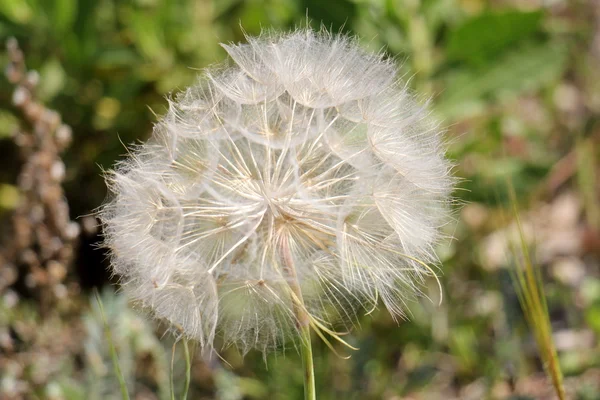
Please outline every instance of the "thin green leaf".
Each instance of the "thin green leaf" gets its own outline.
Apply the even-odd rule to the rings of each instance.
[[[130,398],[127,389],[126,383],[124,377],[120,368],[118,356],[112,337],[112,334],[107,320],[104,311],[103,305],[101,299],[97,290],[94,290],[94,294],[96,298],[99,307],[103,322],[105,332],[105,336],[109,345],[111,357],[115,374],[119,382],[122,398],[124,400],[129,400]]]
[[[519,239],[518,248],[516,243],[509,242],[515,263],[515,269],[510,271],[518,298],[539,350],[540,356],[543,362],[544,368],[550,380],[559,399],[564,400],[566,396],[563,383],[563,376],[553,338],[548,308],[541,275],[539,269],[534,267],[519,215],[516,197],[512,182],[508,180],[507,185],[511,201],[512,209],[518,230]]]

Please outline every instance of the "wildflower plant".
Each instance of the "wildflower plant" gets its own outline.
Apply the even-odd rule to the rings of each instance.
[[[211,348],[216,336],[246,352],[254,347],[265,352],[293,343],[310,352],[310,329],[328,343],[330,337],[342,341],[335,331],[336,324],[351,324],[358,312],[370,312],[381,302],[394,317],[402,317],[406,301],[417,295],[425,278],[434,274],[428,264],[436,261],[433,249],[446,218],[449,195],[453,184],[441,139],[442,131],[425,106],[416,101],[399,77],[394,62],[362,50],[352,38],[307,30],[282,34],[270,33],[248,38],[248,44],[222,45],[234,62],[205,70],[198,83],[170,100],[167,114],[156,124],[151,139],[133,149],[132,154],[107,176],[112,197],[101,211],[106,245],[111,251],[112,268],[128,295],[180,329],[184,336],[197,340],[202,348]]]

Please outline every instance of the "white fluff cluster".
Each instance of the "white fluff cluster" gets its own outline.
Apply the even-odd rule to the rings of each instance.
[[[338,321],[352,321],[357,310],[371,311],[380,300],[394,316],[402,315],[404,302],[417,293],[425,276],[433,274],[426,263],[436,261],[432,247],[444,222],[452,180],[442,146],[439,127],[399,81],[394,63],[362,50],[351,38],[303,30],[285,34],[266,34],[258,38],[248,38],[249,44],[223,45],[234,63],[205,70],[200,82],[172,100],[167,115],[155,127],[151,139],[134,150],[133,155],[108,176],[113,198],[101,209],[106,245],[111,249],[113,272],[121,277],[123,289],[134,299],[151,308],[156,316],[169,321],[203,346],[211,347],[216,334],[245,351],[254,348],[265,350],[280,347],[297,336],[299,306],[305,311],[313,328],[327,331]]]

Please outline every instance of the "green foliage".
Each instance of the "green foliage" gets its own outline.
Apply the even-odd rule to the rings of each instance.
[[[473,68],[468,67],[453,70],[447,73],[441,78],[445,83],[446,90],[439,99],[438,110],[442,115],[453,120],[466,117],[474,113],[479,113],[486,110],[485,100],[515,99],[514,97],[524,93],[532,93],[556,81],[565,71],[567,55],[566,48],[559,43],[553,42],[547,42],[541,44],[525,43],[514,50],[508,51],[485,67]]]
[[[446,49],[448,58],[450,62],[458,61],[467,63],[473,66],[481,66],[497,59],[499,54],[505,51],[511,46],[539,31],[542,18],[542,11],[528,12],[522,12],[515,10],[510,10],[503,12],[485,12],[466,21],[448,34]]]

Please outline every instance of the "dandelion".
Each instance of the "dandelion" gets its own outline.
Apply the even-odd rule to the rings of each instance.
[[[248,37],[248,44],[222,45],[234,62],[205,70],[199,82],[171,100],[166,116],[157,124],[149,141],[136,147],[129,158],[121,163],[108,177],[112,198],[101,210],[107,247],[111,250],[113,272],[121,277],[122,289],[161,319],[166,319],[208,349],[217,335],[245,352],[253,348],[264,351],[279,349],[304,337],[311,327],[326,341],[326,332],[336,337],[334,326],[354,320],[358,311],[370,312],[381,302],[394,317],[402,317],[405,303],[419,293],[424,279],[434,273],[427,264],[436,261],[433,248],[445,219],[452,180],[444,153],[440,129],[425,106],[419,104],[399,78],[393,62],[360,49],[352,38],[307,30],[283,34],[264,34],[259,38]]]

